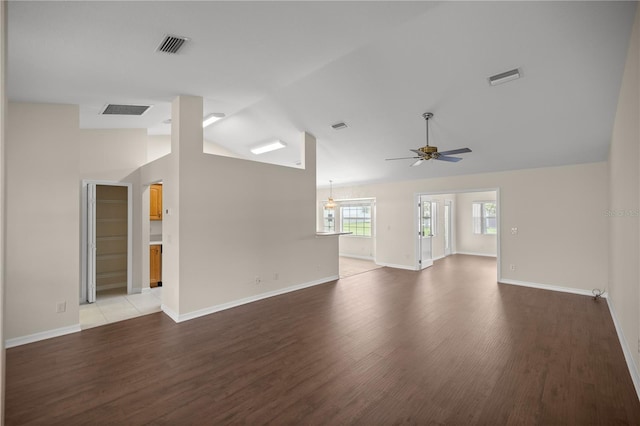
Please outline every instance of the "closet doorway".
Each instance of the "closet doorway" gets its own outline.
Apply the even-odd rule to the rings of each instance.
[[[83,251],[83,283],[81,291],[81,303],[94,303],[101,293],[110,295],[119,294],[125,295],[132,293],[132,191],[131,184],[99,181],[83,181],[83,188]]]

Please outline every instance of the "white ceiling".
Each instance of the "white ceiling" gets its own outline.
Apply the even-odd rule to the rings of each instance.
[[[292,165],[299,159],[301,131],[313,133],[318,139],[318,185],[323,186],[331,179],[337,184],[413,179],[599,161],[607,159],[612,127],[636,2],[382,2],[191,2],[179,1],[103,2],[11,1],[9,7],[8,95],[11,100],[79,104],[82,128],[148,128],[150,133],[168,133],[171,127],[161,123],[170,117],[170,101],[179,94],[199,95],[205,98],[205,113],[224,112],[228,117],[205,129],[205,137],[246,158],[257,158],[248,152],[250,147],[279,138],[287,143],[288,148],[258,157],[263,161]],[[409,149],[424,145],[425,133],[422,112],[433,111],[430,142],[442,151],[466,146],[474,150],[458,163],[430,161],[417,168],[408,167],[412,160],[388,162],[384,158],[410,156]],[[152,108],[142,117],[100,116],[99,111],[108,103],[152,104]],[[166,33],[192,38],[178,55],[157,54],[156,48]],[[494,87],[488,86],[488,76],[518,67],[524,72],[520,80]],[[329,125],[346,120],[349,128],[335,132]]]

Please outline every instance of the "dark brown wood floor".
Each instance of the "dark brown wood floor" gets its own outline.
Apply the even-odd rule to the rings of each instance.
[[[6,424],[115,424],[122,425],[157,424],[397,424],[403,423],[472,425],[531,424],[640,424],[640,408],[605,301],[596,302],[589,297],[497,284],[495,259],[456,255],[446,258],[422,273],[382,268],[335,282],[276,297],[179,324],[159,313],[7,350]]]

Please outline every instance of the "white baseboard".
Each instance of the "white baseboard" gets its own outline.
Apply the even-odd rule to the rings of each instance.
[[[179,315],[174,311],[163,304],[161,304],[161,310],[173,320],[173,321],[177,323],[180,322]]]
[[[260,294],[225,303],[183,314],[178,314],[162,304],[161,308],[164,312],[177,323],[186,321],[210,314],[242,305],[268,298],[291,292],[318,285],[337,280],[339,279],[339,275],[335,275],[316,280]]]
[[[638,397],[640,401],[640,376],[632,354],[633,354],[624,335],[621,327],[617,319],[617,317],[612,300],[608,298],[606,298],[612,318],[623,352],[627,365],[630,374]]]
[[[534,288],[555,291],[588,296],[593,296],[593,293],[589,290],[566,287],[544,284],[535,283],[509,279],[501,279],[497,282],[504,284],[514,285]],[[606,293],[603,297],[607,297]]]
[[[374,261],[374,257],[370,256],[363,256],[348,254],[343,253],[339,253],[340,258],[341,257],[344,257],[358,259]]]
[[[446,257],[446,255],[441,255],[443,256],[440,256],[432,258],[432,261],[436,261],[442,259]]]
[[[10,348],[47,339],[58,337],[69,334],[82,331],[80,324],[75,324],[75,325],[36,333],[24,336],[8,339],[5,342],[5,348]]]
[[[413,267],[405,265],[393,264],[390,263],[376,262],[377,265],[386,267],[415,271],[417,270]]]
[[[497,257],[497,255],[495,254],[490,254],[474,252],[469,252],[457,251],[454,253],[451,254],[471,255],[474,256],[493,257]]]

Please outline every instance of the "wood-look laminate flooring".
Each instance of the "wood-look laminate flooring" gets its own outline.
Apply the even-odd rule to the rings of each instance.
[[[496,259],[458,255],[448,257],[422,272],[382,268],[334,282],[264,300],[178,324],[161,312],[7,350],[6,424],[115,425],[334,424],[428,424],[481,425],[640,424],[640,408],[605,300],[496,283]]]

